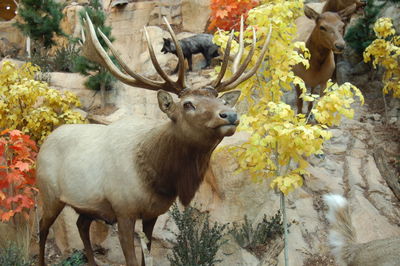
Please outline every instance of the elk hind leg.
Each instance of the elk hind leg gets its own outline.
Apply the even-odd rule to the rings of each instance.
[[[133,219],[129,217],[117,217],[118,227],[118,233],[121,246],[123,253],[125,257],[126,263],[127,266],[137,266],[139,265],[136,257],[135,251],[134,240],[134,235],[135,219]]]
[[[80,236],[84,245],[86,256],[88,260],[88,265],[93,266],[97,265],[95,263],[94,256],[90,240],[89,232],[90,226],[93,220],[93,219],[86,216],[82,214],[80,214],[76,224],[78,228]]]
[[[39,225],[39,266],[44,266],[45,264],[45,246],[47,238],[49,231],[49,229],[56,219],[64,207],[65,205],[64,203],[57,201],[52,201],[52,206],[45,206],[42,217],[40,220]]]
[[[155,217],[155,218],[148,220],[144,220],[143,223],[143,231],[146,236],[148,240],[147,247],[148,251],[150,252],[151,249],[152,235],[153,230],[158,217]],[[145,259],[143,251],[142,252],[142,266],[145,266]]]

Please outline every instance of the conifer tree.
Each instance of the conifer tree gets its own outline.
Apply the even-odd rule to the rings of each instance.
[[[64,35],[60,27],[60,22],[63,18],[62,9],[63,6],[53,0],[20,0],[20,5],[18,11],[22,21],[15,22],[14,24],[24,35],[29,37],[40,46],[47,49],[56,43],[53,41],[54,34],[59,35]]]
[[[97,63],[92,61],[88,58],[82,55],[83,56],[77,56],[74,60],[74,70],[84,75],[89,76],[88,80],[86,81],[85,86],[91,89],[96,90],[100,90],[101,94],[101,102],[103,108],[105,105],[105,90],[110,89],[115,78],[103,67]],[[115,40],[111,36],[111,27],[105,25],[106,19],[106,15],[99,0],[91,0],[89,4],[80,14],[82,20],[85,16],[86,12],[87,12],[92,21],[95,28],[99,28],[108,38],[111,42]],[[106,51],[108,48],[105,44],[102,38],[100,37],[98,32],[96,31],[97,36],[101,44]]]
[[[354,25],[348,29],[345,38],[346,42],[361,56],[364,51],[376,38],[375,34],[373,30],[373,26],[376,20],[378,15],[382,8],[386,3],[386,2],[381,3],[383,4],[377,5],[374,0],[367,0],[364,9],[364,15],[358,19]]]

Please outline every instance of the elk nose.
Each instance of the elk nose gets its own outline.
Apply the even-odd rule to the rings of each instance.
[[[345,45],[341,43],[337,43],[336,42],[335,47],[338,51],[343,51],[345,47]]]
[[[236,112],[223,112],[219,114],[220,117],[227,120],[231,124],[235,124],[236,120],[237,122],[238,117]]]

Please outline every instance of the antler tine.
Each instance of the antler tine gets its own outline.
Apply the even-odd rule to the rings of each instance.
[[[111,42],[106,36],[99,28],[98,31],[100,35],[106,43],[112,53],[115,57],[117,61],[127,74],[131,76],[138,82],[149,84],[158,88],[154,88],[156,89],[160,89],[157,87],[167,90],[171,92],[175,92],[176,93],[173,88],[170,88],[164,85],[166,83],[154,81],[140,75],[134,72],[123,60],[120,53],[116,49],[112,44]]]
[[[256,43],[256,35],[254,27],[252,28],[253,34],[253,39],[252,46],[250,51],[246,57],[243,63],[237,71],[236,72],[237,66],[233,66],[233,67],[235,70],[233,76],[227,80],[221,83],[216,89],[218,92],[219,88],[221,88],[225,87],[232,83],[240,77],[246,69],[249,64],[250,63],[255,51]],[[239,59],[241,58],[237,57],[234,59],[239,58]],[[240,62],[240,60],[237,61]]]
[[[149,52],[151,60],[157,72],[166,82],[170,87],[175,88],[179,88],[180,90],[184,89],[178,86],[180,84],[177,84],[171,80],[167,74],[162,69],[155,55],[153,47],[151,43],[151,40],[147,30],[145,26],[144,28],[145,36],[147,41],[148,47]]]
[[[231,83],[223,87],[222,86],[218,88],[217,92],[222,92],[230,90],[234,88],[251,77],[251,76],[255,74],[258,68],[263,60],[268,47],[272,31],[272,27],[270,24],[270,29],[267,37],[257,61],[256,62],[254,66],[247,72]]]
[[[163,19],[167,26],[167,28],[175,45],[177,53],[178,59],[178,68],[179,66],[178,73],[178,78],[175,84],[178,85],[180,89],[182,89],[186,88],[185,79],[185,71],[184,69],[185,65],[183,52],[181,47],[174,32],[165,16],[163,16]]]
[[[239,42],[239,49],[237,54],[233,62],[232,68],[232,72],[235,73],[236,73],[237,69],[238,66],[241,58],[243,54],[244,48],[243,31],[243,15],[241,16],[240,25]]]
[[[229,58],[232,40],[233,38],[234,32],[233,29],[228,40],[224,56],[222,64],[221,69],[217,77],[211,84],[212,87],[215,88],[219,86],[224,76],[229,62]]]
[[[99,63],[110,71],[112,75],[122,82],[130,86],[139,87],[151,90],[157,90],[162,89],[166,90],[170,92],[177,93],[176,89],[166,86],[166,82],[159,82],[151,80],[140,75],[131,70],[127,65],[122,59],[119,52],[115,48],[111,43],[107,37],[99,30],[101,36],[108,46],[115,57],[117,61],[126,72],[129,76],[119,70],[115,65],[110,58],[107,53],[101,45],[96,35],[94,27],[92,22],[88,14],[86,12],[86,18],[84,21],[86,31],[89,33],[85,41],[85,43],[87,42],[89,46],[93,47],[91,52],[95,53],[94,60]]]

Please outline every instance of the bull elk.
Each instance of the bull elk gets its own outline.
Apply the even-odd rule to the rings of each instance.
[[[307,87],[311,88],[311,92],[312,94],[318,85],[322,94],[326,86],[327,81],[331,78],[335,68],[334,53],[341,53],[345,47],[345,43],[343,36],[344,23],[338,13],[330,12],[326,12],[319,14],[311,8],[305,5],[304,10],[306,17],[300,17],[296,22],[298,31],[302,31],[307,36],[303,36],[299,33],[299,40],[304,41],[311,55],[310,61],[310,65],[307,70],[303,64],[294,65],[293,72],[302,79]],[[300,97],[302,92],[300,88],[296,86],[297,96],[297,107],[298,113],[301,113],[303,108],[303,101]],[[308,107],[308,112],[310,112],[312,106],[311,103]],[[310,30],[312,34],[308,34]],[[313,26],[313,21],[315,22]]]
[[[375,240],[365,243],[356,243],[355,230],[351,221],[350,211],[347,200],[343,197],[339,195],[324,195],[324,200],[329,208],[327,218],[330,224],[328,240],[337,263],[342,266],[348,265],[355,266],[374,266],[381,265],[392,266],[399,265],[400,243],[400,236],[383,239]]]
[[[184,57],[175,35],[165,18],[168,30],[176,46],[179,60],[178,78],[175,82],[163,71],[157,60],[145,27],[145,33],[152,62],[155,68],[164,81],[154,81],[138,74],[130,69],[104,34],[98,30],[125,73],[115,66],[97,38],[94,27],[87,13],[84,27],[87,35],[85,42],[86,51],[94,51],[93,58],[104,66],[118,79],[124,83],[136,87],[157,91],[159,107],[168,117],[169,121],[151,121],[138,118],[123,119],[107,126],[91,124],[77,125],[64,125],[56,129],[44,142],[38,155],[37,166],[37,182],[43,202],[43,213],[40,223],[40,242],[39,265],[45,265],[45,244],[49,229],[65,205],[71,206],[79,215],[77,226],[83,242],[89,265],[96,265],[89,237],[89,228],[92,221],[96,219],[102,220],[109,224],[117,223],[120,242],[127,265],[138,265],[134,249],[134,230],[136,219],[142,219],[144,233],[149,240],[148,249],[150,250],[152,232],[158,216],[166,212],[177,197],[184,206],[189,204],[202,181],[209,164],[211,154],[224,137],[233,135],[239,122],[238,114],[232,109],[240,95],[240,91],[230,91],[217,98],[219,93],[230,90],[249,78],[256,72],[262,61],[268,46],[271,30],[263,46],[259,57],[253,67],[246,71],[254,53],[256,41],[254,28],[252,49],[240,65],[235,65],[235,72],[231,78],[222,81],[227,68],[233,33],[230,35],[220,72],[215,80],[208,86],[200,88],[190,88],[185,84]],[[170,93],[178,94],[179,101],[174,101]]]

